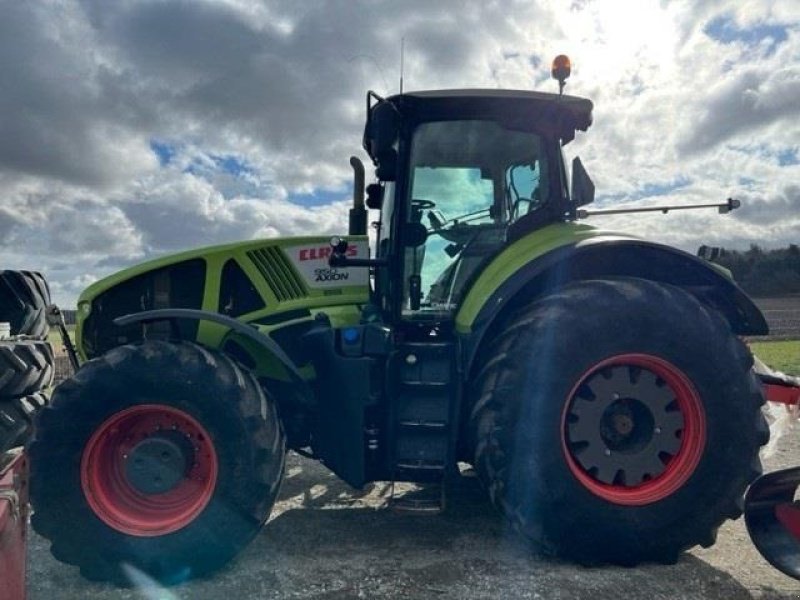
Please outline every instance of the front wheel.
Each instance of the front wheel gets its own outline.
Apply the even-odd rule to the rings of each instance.
[[[124,585],[150,579],[169,584],[206,574],[225,564],[253,538],[267,518],[279,488],[284,466],[285,442],[274,404],[265,395],[254,378],[224,355],[193,344],[152,341],[118,348],[82,367],[74,377],[57,388],[50,406],[41,412],[30,451],[33,524],[38,532],[51,540],[54,557],[78,567],[90,579],[109,579]]]
[[[722,317],[679,288],[638,279],[577,282],[522,309],[509,320],[484,353],[484,367],[477,377],[470,426],[476,468],[494,502],[521,532],[543,550],[587,563],[606,562],[633,564],[643,561],[675,562],[680,552],[697,544],[712,545],[720,523],[741,514],[742,495],[749,481],[759,474],[758,449],[769,437],[760,409],[764,397],[751,370],[752,356]]]

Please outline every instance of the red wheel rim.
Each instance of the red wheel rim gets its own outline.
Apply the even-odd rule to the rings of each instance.
[[[590,492],[610,502],[621,505],[640,506],[660,501],[675,493],[695,471],[706,445],[706,429],[705,416],[700,396],[684,373],[673,364],[659,357],[643,354],[624,354],[609,358],[588,369],[570,391],[562,416],[561,437],[562,449],[571,473]]]
[[[150,404],[132,407],[115,414],[100,425],[89,440],[83,451],[80,470],[82,489],[88,503],[98,518],[117,531],[140,537],[158,536],[176,531],[194,520],[208,504],[214,492],[218,470],[217,457],[210,437],[205,429],[189,414],[170,406]],[[161,433],[178,436],[192,448],[192,464],[188,465],[185,474],[165,493],[145,493],[133,486],[127,474],[126,462],[137,445]]]

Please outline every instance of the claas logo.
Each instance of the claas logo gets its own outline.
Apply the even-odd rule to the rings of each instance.
[[[299,261],[327,260],[333,249],[329,246],[305,248],[299,249]],[[358,251],[356,245],[348,245],[346,253],[346,256],[353,257],[357,255]]]

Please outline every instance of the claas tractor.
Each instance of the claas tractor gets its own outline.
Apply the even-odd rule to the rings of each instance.
[[[265,524],[281,484],[288,449],[315,459],[356,489],[371,481],[416,482],[426,493],[392,500],[397,510],[427,514],[444,509],[449,482],[470,464],[494,505],[537,551],[585,563],[673,562],[690,546],[712,546],[720,524],[741,514],[744,490],[760,474],[759,449],[770,436],[760,408],[766,399],[742,336],[767,334],[764,316],[722,268],[675,248],[594,228],[576,220],[594,196],[594,184],[578,157],[568,166],[561,149],[592,124],[592,101],[571,95],[528,91],[466,89],[404,93],[385,98],[369,92],[363,145],[375,166],[375,181],[366,186],[363,164],[354,158],[354,201],[347,234],[254,240],[188,251],[138,265],[94,283],[79,297],[75,346],[83,363],[41,412],[31,445],[33,524],[60,560],[77,565],[88,578],[126,582],[131,568],[165,584],[210,573],[232,559]],[[370,245],[368,209],[380,212]]]

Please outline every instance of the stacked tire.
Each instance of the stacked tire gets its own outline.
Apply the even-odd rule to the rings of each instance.
[[[5,270],[0,272],[0,323],[7,323],[0,344],[0,453],[17,446],[23,445],[32,437],[34,416],[46,403],[45,390],[53,383],[54,367],[53,347],[46,341],[49,330],[46,317],[46,309],[50,302],[49,286],[43,276],[38,272]]]

